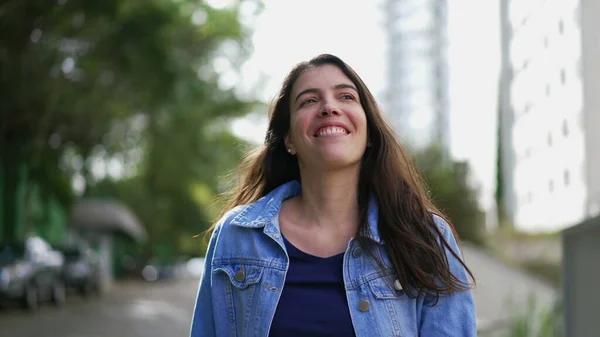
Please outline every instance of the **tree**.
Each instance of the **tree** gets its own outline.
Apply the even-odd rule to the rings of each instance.
[[[495,199],[499,226],[506,227],[509,223],[506,206],[504,171],[504,150],[502,140],[503,128],[504,128],[502,116],[502,105],[501,94],[498,95],[497,120],[498,125],[497,128],[496,142],[497,140],[496,157],[496,182]]]
[[[445,158],[440,148],[436,146],[432,146],[416,153],[415,158],[417,164],[429,189],[430,196],[438,208],[450,218],[460,238],[475,244],[480,245],[484,243],[484,215],[479,206],[477,199],[477,192],[469,183],[469,168],[466,162],[455,162]]]
[[[218,213],[215,197],[218,193],[219,180],[240,161],[245,144],[228,133],[220,132],[209,141],[205,141],[199,152],[206,152],[207,156],[197,153],[188,155],[184,146],[176,144],[180,135],[173,140],[164,142],[174,146],[156,147],[153,155],[140,164],[144,168],[139,174],[127,179],[117,180],[105,179],[94,186],[90,192],[91,196],[115,198],[123,202],[133,210],[148,231],[149,239],[143,249],[150,254],[155,254],[158,246],[169,255],[204,255],[205,247],[201,239],[194,239],[194,235],[202,232],[210,226]],[[188,126],[187,131],[194,130]]]
[[[29,172],[28,177],[35,182],[49,195],[63,195],[60,199],[66,207],[71,201],[70,180],[73,175],[81,175],[85,181],[83,194],[87,194],[96,179],[92,173],[93,163],[100,155],[108,159],[119,158],[124,162],[131,151],[141,152],[144,164],[137,164],[141,159],[131,159],[133,166],[139,166],[144,172],[150,193],[162,193],[174,185],[180,189],[205,171],[211,173],[216,164],[213,155],[200,156],[224,130],[215,126],[220,119],[244,114],[253,103],[238,100],[233,90],[220,88],[220,76],[211,65],[215,58],[228,51],[230,59],[242,59],[247,51],[247,32],[238,21],[240,1],[229,8],[215,9],[199,0],[163,1],[108,0],[100,2],[78,0],[56,1],[14,0],[3,2],[0,6],[0,106],[0,154],[4,186],[3,209],[5,237],[14,240],[15,202],[23,166]],[[174,162],[180,168],[167,172],[175,178],[165,182],[161,170]],[[139,120],[144,120],[144,128],[136,128]],[[195,157],[202,159],[194,162],[185,159]]]

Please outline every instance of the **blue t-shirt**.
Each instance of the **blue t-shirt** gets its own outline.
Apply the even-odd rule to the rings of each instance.
[[[328,336],[351,337],[355,336],[347,301],[343,278],[343,263],[344,253],[326,258],[317,257],[303,252],[292,245],[288,240],[284,238],[290,261],[285,283],[274,317],[270,331],[269,337],[291,337],[302,336],[323,337]]]

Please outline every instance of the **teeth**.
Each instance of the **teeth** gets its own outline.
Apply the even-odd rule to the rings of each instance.
[[[323,128],[318,132],[317,136],[321,136],[335,134],[347,134],[346,130],[344,128],[338,127],[325,127],[327,128]]]

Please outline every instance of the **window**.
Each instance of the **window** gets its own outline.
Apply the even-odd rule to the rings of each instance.
[[[561,36],[564,32],[564,23],[561,19],[558,24],[558,29],[560,35],[561,33]]]
[[[562,84],[564,85],[566,82],[566,72],[564,68],[562,70],[561,68],[560,75],[560,79]]]
[[[546,96],[550,96],[551,91],[551,87],[550,84],[547,83],[545,87],[545,90]]]
[[[552,134],[550,131],[547,136],[547,140],[548,146],[552,146],[553,143]]]
[[[569,134],[569,129],[568,124],[566,118],[564,121],[563,119],[562,130],[563,134],[566,138]]]
[[[509,57],[510,63],[513,69],[518,70],[523,69],[525,60],[532,58],[538,58],[542,48],[543,40],[542,32],[538,32],[532,29],[528,29],[512,36],[509,43]]]
[[[527,203],[531,204],[533,201],[533,194],[531,191],[527,193]]]
[[[546,35],[544,38],[544,40],[543,45],[544,43],[544,48],[546,48],[546,50],[549,46],[549,39]]]
[[[554,183],[552,179],[550,181],[549,179],[548,189],[549,187],[549,192],[552,193],[554,189]]]
[[[563,176],[564,184],[565,186],[569,186],[570,182],[570,173],[568,169],[567,168],[564,172]]]
[[[533,104],[531,102],[527,102],[523,108],[522,113],[523,114],[525,114],[532,110]]]

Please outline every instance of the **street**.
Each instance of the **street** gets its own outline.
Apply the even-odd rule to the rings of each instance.
[[[49,303],[41,306],[38,311],[32,314],[18,308],[3,310],[0,314],[0,335],[14,337],[138,337],[183,337],[188,336],[198,281],[194,280],[153,283],[129,282],[115,285],[111,291],[100,298],[83,299],[76,294],[71,294],[66,305],[61,308],[55,308]]]

